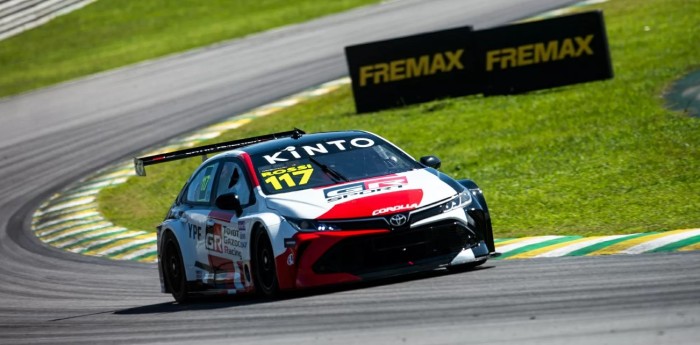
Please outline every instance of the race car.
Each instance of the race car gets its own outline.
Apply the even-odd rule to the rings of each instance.
[[[157,231],[158,266],[162,292],[171,293],[176,301],[183,302],[195,295],[257,293],[270,297],[282,291],[369,280],[443,268],[454,269],[470,268],[482,264],[495,253],[490,216],[482,191],[471,179],[456,180],[437,170],[442,162],[435,156],[426,156],[417,161],[401,149],[377,135],[364,131],[343,131],[307,134],[300,129],[134,159],[137,175],[146,176],[145,166],[179,159],[225,151],[206,160],[195,170],[178,195]]]

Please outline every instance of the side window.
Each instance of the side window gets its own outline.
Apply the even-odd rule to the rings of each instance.
[[[188,187],[186,200],[189,202],[198,203],[209,203],[211,200],[211,193],[213,186],[215,174],[219,164],[218,162],[209,165],[199,171]]]
[[[237,194],[242,205],[247,205],[251,202],[250,198],[251,190],[248,180],[241,165],[233,161],[224,162],[219,177],[216,196],[228,193],[235,193]]]

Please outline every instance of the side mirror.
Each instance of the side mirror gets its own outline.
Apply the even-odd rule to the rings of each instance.
[[[227,193],[218,196],[215,201],[216,206],[220,209],[225,210],[231,210],[235,211],[237,216],[240,216],[242,212],[242,207],[237,194],[235,193]]]
[[[428,167],[434,168],[435,169],[439,169],[441,165],[441,163],[440,159],[435,156],[425,156],[420,158],[420,163]]]

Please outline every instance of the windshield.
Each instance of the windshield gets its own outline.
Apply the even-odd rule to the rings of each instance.
[[[376,137],[367,137],[359,135],[357,137],[286,147],[274,152],[266,152],[251,156],[263,191],[267,194],[273,194],[318,187],[362,179],[402,172],[423,167],[415,161],[391,145]]]

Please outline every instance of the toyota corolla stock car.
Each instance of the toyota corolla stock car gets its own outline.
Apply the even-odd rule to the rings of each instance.
[[[134,159],[137,175],[146,175],[145,166],[174,160],[223,152],[207,159],[195,170],[173,203],[164,221],[157,228],[158,267],[163,292],[172,294],[176,301],[184,301],[194,295],[256,293],[272,297],[281,291],[368,280],[442,268],[459,269],[474,267],[483,263],[495,253],[490,217],[482,192],[474,182],[466,179],[456,180],[438,171],[440,160],[434,156],[426,156],[417,161],[401,149],[377,135],[363,131],[344,131],[308,134],[295,130]]]

